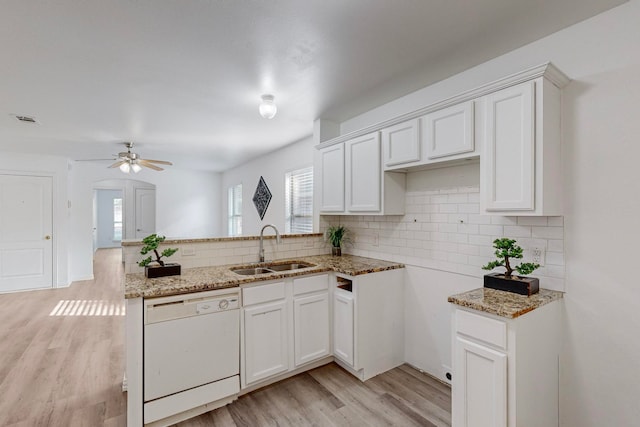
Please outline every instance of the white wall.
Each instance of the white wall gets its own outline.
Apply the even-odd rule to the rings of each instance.
[[[174,238],[203,237],[211,237],[220,235],[220,225],[221,175],[217,173],[171,169],[160,172],[144,170],[135,175],[125,175],[117,169],[109,169],[102,163],[75,162],[70,173],[70,197],[72,204],[70,216],[71,221],[69,254],[71,281],[84,280],[92,277],[92,193],[95,183],[102,180],[128,178],[147,182],[156,185],[156,228],[158,233]]]
[[[227,236],[227,191],[230,186],[242,184],[243,192],[242,223],[243,235],[247,236],[259,234],[263,224],[274,224],[282,234],[285,229],[284,183],[286,172],[306,167],[313,166],[314,158],[313,139],[309,137],[259,158],[237,167],[224,172],[222,179],[222,189],[223,199],[221,213],[221,232]],[[261,175],[273,195],[263,220],[261,220],[253,203],[252,199]],[[274,232],[272,230],[268,230],[269,235]]]
[[[68,162],[66,158],[56,156],[34,155],[5,152],[0,152],[0,173],[20,174],[25,172],[32,173],[42,173],[53,176],[54,195],[53,202],[53,226],[54,254],[54,286],[60,287],[68,285],[70,274],[68,268],[69,214],[67,206],[68,194]]]
[[[628,3],[433,85],[389,103],[341,124],[342,132],[353,130],[405,113],[507,75],[550,60],[574,80],[563,91],[563,155],[565,195],[564,217],[566,278],[564,346],[561,358],[560,408],[561,426],[636,426],[640,415],[637,399],[640,394],[640,342],[638,338],[640,289],[633,267],[637,261],[636,244],[640,235],[640,170],[636,162],[640,155],[638,109],[640,94],[640,1],[633,0]],[[449,352],[447,348],[433,344],[432,336],[424,330],[448,331],[450,326],[435,319],[447,306],[444,296],[464,288],[480,287],[480,282],[461,275],[443,272],[419,272],[409,269],[409,289],[420,301],[409,301],[407,317],[422,323],[407,327],[407,360],[437,375],[431,362]]]

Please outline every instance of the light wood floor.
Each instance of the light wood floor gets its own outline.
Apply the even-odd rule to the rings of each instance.
[[[124,370],[124,328],[121,256],[118,248],[97,251],[95,266],[95,280],[74,283],[67,289],[26,292],[0,295],[0,426],[126,426],[126,394],[121,391],[122,374]],[[445,426],[450,426],[450,388],[406,365],[400,367],[362,383],[333,363],[245,395],[230,405],[178,424],[183,427],[198,426]]]

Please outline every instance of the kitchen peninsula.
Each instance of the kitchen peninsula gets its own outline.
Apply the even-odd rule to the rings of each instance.
[[[363,381],[403,363],[403,264],[349,255],[334,257],[322,253],[282,258],[281,253],[292,251],[303,254],[326,251],[319,235],[284,236],[282,245],[268,247],[268,254],[278,259],[265,263],[230,264],[184,268],[182,275],[148,279],[140,271],[125,274],[125,297],[127,301],[127,353],[128,425],[170,425],[227,404],[243,394],[288,377],[334,361]],[[257,239],[249,237],[179,241],[166,241],[173,246],[180,245],[184,262],[185,253],[222,250],[229,253],[250,252],[245,259],[255,259]],[[125,259],[138,249],[133,241],[125,245]],[[127,271],[136,270],[130,264]],[[227,248],[211,248],[223,245]]]

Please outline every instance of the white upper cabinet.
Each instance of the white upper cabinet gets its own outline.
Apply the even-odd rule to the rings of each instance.
[[[321,162],[321,211],[326,212],[343,212],[345,207],[344,188],[345,167],[344,158],[344,144],[336,144],[320,151]]]
[[[538,78],[490,94],[485,97],[485,134],[481,162],[481,214],[546,216],[562,215],[562,189],[560,133],[560,89],[544,78]]]
[[[330,214],[357,215],[370,214],[375,215],[404,213],[405,174],[397,172],[382,172],[382,153],[379,131],[320,149],[321,190],[321,213]]]
[[[459,154],[474,152],[474,101],[470,101],[440,110],[428,114],[422,118],[423,127],[424,131],[423,136],[423,144],[426,148],[426,157],[430,160],[442,158]]]
[[[376,212],[381,210],[381,184],[380,141],[379,132],[367,135],[348,141],[345,146],[346,150],[346,186],[347,210],[354,212]]]
[[[503,78],[438,102],[319,144],[318,148],[322,153],[322,194],[321,213],[334,214],[403,214],[404,200],[396,195],[405,191],[404,180],[393,174],[460,164],[480,158],[480,213],[487,215],[548,216],[562,216],[561,125],[561,89],[569,82],[569,78],[551,64],[547,63]],[[344,155],[344,170],[342,175],[335,165],[324,165],[333,157],[338,157],[338,152]]]
[[[420,131],[418,118],[381,130],[381,136],[383,147],[384,163],[385,169],[391,166],[400,165],[407,163],[420,161]]]
[[[487,169],[485,198],[487,210],[534,210],[534,204],[534,101],[534,81],[526,83],[488,95],[486,102],[486,128],[485,149],[483,159]]]

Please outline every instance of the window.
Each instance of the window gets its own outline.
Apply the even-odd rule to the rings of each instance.
[[[122,241],[122,198],[113,198],[113,216],[114,220],[113,225],[113,241]]]
[[[286,214],[285,223],[285,231],[288,233],[312,233],[313,229],[313,167],[310,167],[289,172],[285,176],[285,210]]]
[[[228,236],[238,236],[242,234],[242,183],[235,186],[229,187],[228,192]]]

